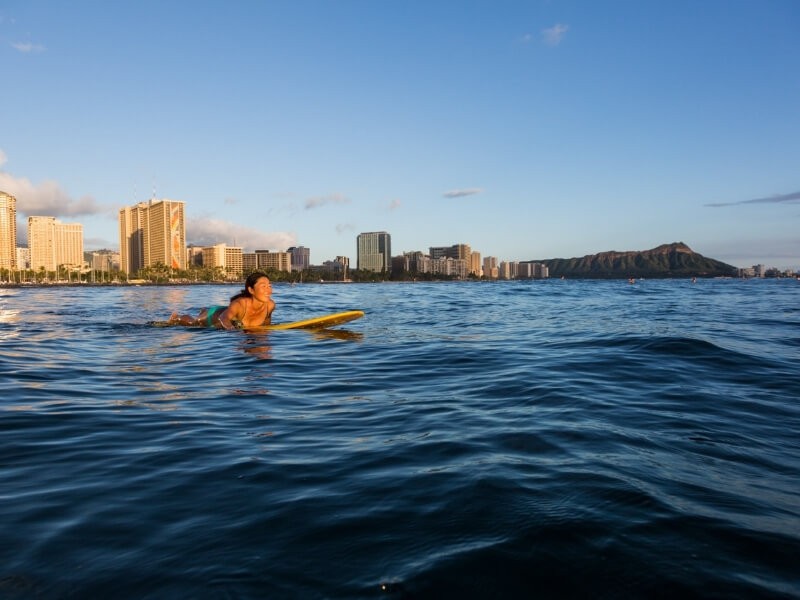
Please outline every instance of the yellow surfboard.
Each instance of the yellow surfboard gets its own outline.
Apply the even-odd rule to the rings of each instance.
[[[364,316],[364,312],[360,310],[352,310],[325,315],[303,320],[291,322],[274,324],[264,326],[247,328],[245,329],[258,331],[265,330],[313,329],[322,329],[332,327],[355,320]],[[181,325],[167,321],[150,321],[149,325],[158,327],[179,326]]]
[[[315,329],[332,327],[358,319],[364,316],[364,312],[359,310],[351,310],[312,318],[299,321],[269,325],[253,329],[279,330],[294,329]]]

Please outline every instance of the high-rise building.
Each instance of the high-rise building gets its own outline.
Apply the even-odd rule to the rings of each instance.
[[[303,246],[291,247],[287,250],[291,255],[291,267],[292,271],[302,271],[308,269],[310,266],[310,249]]]
[[[429,247],[429,254],[431,259],[436,260],[436,259],[449,258],[459,260],[465,260],[467,263],[467,274],[471,274],[480,275],[481,271],[480,264],[480,254],[472,251],[470,245],[466,244],[456,244],[448,247]]]
[[[16,259],[16,245],[17,241],[16,228],[16,198],[10,194],[0,191],[0,269],[13,269],[17,268]]]
[[[129,275],[134,274],[141,269],[160,263],[172,269],[185,269],[187,261],[185,225],[185,203],[181,201],[163,199],[144,202],[121,209],[119,214],[120,238],[121,270]]]
[[[531,279],[535,277],[535,263],[529,262],[521,262],[517,264],[517,270],[516,277],[519,279]]]
[[[413,251],[409,252],[404,252],[396,264],[393,259],[394,270],[407,272],[413,274],[423,274],[432,272],[431,257],[425,255],[420,251]]]
[[[430,247],[429,250],[430,257],[433,259],[444,258],[449,258],[467,260],[469,261],[471,257],[471,247],[467,244],[457,244],[447,247]]]
[[[357,269],[378,272],[390,273],[391,269],[391,236],[386,232],[368,232],[357,235]]]
[[[191,245],[187,247],[187,268],[198,267],[203,266],[203,248],[201,247]]]
[[[231,276],[237,278],[241,278],[243,271],[243,249],[240,247],[226,247],[225,256],[226,272]]]
[[[499,275],[498,266],[498,260],[496,257],[488,256],[483,259],[483,277],[489,279],[497,279]]]
[[[237,278],[241,277],[243,269],[243,253],[241,247],[230,247],[223,243],[208,247],[202,248],[202,263],[204,267],[213,268],[217,267],[221,268],[226,275]]]
[[[482,271],[481,264],[481,254],[476,251],[472,251],[470,255],[470,265],[469,269],[470,273],[477,276],[481,276]]]
[[[119,264],[119,253],[108,250],[99,250],[88,253],[88,262],[91,270],[98,273],[110,273],[114,268],[114,266]]]
[[[517,263],[512,261],[502,261],[498,266],[498,277],[506,280],[515,279],[517,276]]]
[[[42,269],[55,272],[61,267],[66,267],[70,269],[81,269],[84,263],[83,248],[83,229],[81,224],[75,223],[62,223],[50,216],[29,216],[28,221],[28,245],[30,252],[30,268],[34,270]]]
[[[429,256],[433,259],[446,258],[451,256],[451,248],[446,246],[441,247],[429,247]]]
[[[455,277],[455,278],[462,279],[466,277],[468,265],[466,260],[460,259],[456,259],[444,257],[436,259],[431,259],[432,273]]]
[[[472,252],[470,245],[466,244],[457,244],[452,247],[454,255],[452,258],[470,261]]]
[[[287,272],[291,272],[292,268],[291,259],[293,258],[289,252],[271,252],[268,250],[255,250],[256,260],[256,269],[264,271],[271,270]]]
[[[30,249],[27,247],[16,247],[16,270],[25,270],[30,269]]]
[[[343,280],[347,279],[349,275],[349,270],[350,266],[349,257],[343,256],[337,256],[335,260],[332,265],[332,269],[334,273],[337,277],[341,274]]]
[[[243,271],[249,273],[257,270],[257,257],[254,251],[251,253],[243,253]]]

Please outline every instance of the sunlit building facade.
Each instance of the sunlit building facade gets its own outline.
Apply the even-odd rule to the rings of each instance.
[[[488,256],[483,259],[483,277],[489,279],[497,279],[499,276],[498,264],[498,260],[496,257]]]
[[[310,249],[303,246],[296,247],[291,247],[287,250],[291,255],[291,270],[296,272],[306,270],[310,267]]]
[[[98,273],[110,273],[114,268],[114,267],[119,265],[119,253],[107,250],[100,250],[91,252],[89,264],[91,271]]]
[[[455,244],[455,245],[443,247],[429,247],[429,254],[432,259],[445,258],[449,258],[466,260],[470,260],[472,252],[470,246],[467,244]]]
[[[142,269],[158,264],[162,264],[171,269],[187,269],[185,221],[185,202],[176,200],[162,199],[145,202],[121,209],[119,215],[121,270],[130,275]]]
[[[249,273],[253,271],[257,270],[257,258],[255,252],[251,252],[247,253],[243,253],[243,271]]]
[[[481,256],[480,252],[472,251],[469,258],[469,273],[476,276],[480,277],[482,273],[481,260]]]
[[[199,267],[203,266],[203,247],[191,245],[187,247],[187,268]]]
[[[256,266],[257,270],[266,271],[270,270],[288,272],[292,272],[292,255],[288,252],[271,252],[268,250],[255,250],[256,260]]]
[[[243,252],[241,247],[232,247],[225,244],[220,244],[210,247],[204,247],[202,250],[202,266],[209,268],[221,268],[226,275],[237,278],[241,277],[243,270]]]
[[[389,233],[383,232],[370,232],[362,233],[357,236],[357,269],[378,272],[391,273],[391,238]]]
[[[55,272],[61,267],[71,270],[81,270],[84,264],[83,247],[83,225],[76,223],[62,223],[50,216],[29,216],[28,221],[28,245],[30,253],[30,268],[34,270],[44,269],[49,272]]]
[[[16,270],[25,270],[30,268],[30,249],[27,247],[16,247]]]
[[[16,254],[17,233],[16,228],[16,198],[10,194],[0,191],[0,269],[13,269],[17,268]]]

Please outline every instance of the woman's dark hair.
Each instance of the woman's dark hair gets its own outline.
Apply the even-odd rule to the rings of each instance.
[[[265,273],[256,271],[250,274],[245,281],[245,285],[244,289],[235,295],[231,297],[230,302],[240,298],[248,298],[252,297],[251,293],[249,292],[248,288],[254,287],[256,283],[260,278],[264,277],[268,277]]]

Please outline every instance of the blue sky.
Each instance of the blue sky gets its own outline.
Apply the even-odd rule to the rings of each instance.
[[[701,254],[733,264],[800,268],[800,4],[797,0],[417,1],[364,0],[231,2],[137,0],[133,2],[5,0],[0,6],[0,189],[16,195],[21,224],[28,215],[49,215],[84,225],[85,249],[118,248],[117,210],[154,196],[186,201],[188,242],[237,244],[248,250],[308,246],[315,265],[343,254],[355,262],[357,233],[386,230],[392,235],[393,254],[461,243],[502,260],[564,258],[611,250],[641,250],[680,240]]]

